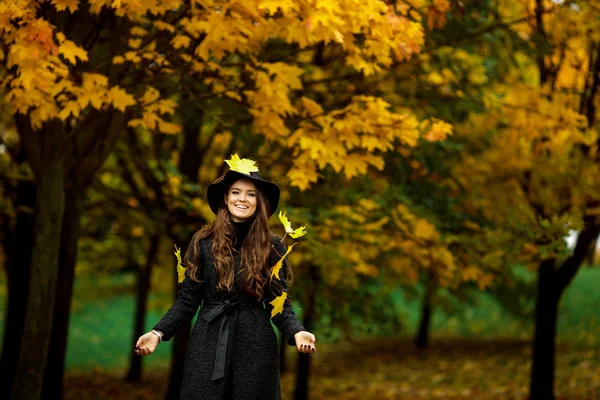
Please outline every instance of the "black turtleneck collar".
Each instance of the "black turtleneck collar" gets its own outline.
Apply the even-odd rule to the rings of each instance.
[[[241,247],[241,244],[243,240],[244,240],[248,233],[251,225],[252,224],[252,220],[245,220],[247,221],[240,222],[236,222],[232,221],[232,225],[233,225],[236,236],[236,242],[234,246],[238,251]]]

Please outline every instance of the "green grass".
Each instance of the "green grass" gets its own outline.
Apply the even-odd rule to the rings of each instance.
[[[438,308],[434,312],[432,318],[432,331],[435,336],[470,337],[500,337],[516,339],[529,339],[533,332],[533,326],[532,319],[520,320],[502,307],[489,293],[479,292],[474,297],[474,302],[468,306],[456,307],[454,311],[448,314],[443,312]],[[558,331],[558,339],[588,345],[600,346],[600,316],[597,311],[600,306],[600,292],[597,288],[600,283],[600,268],[582,268],[562,296],[559,310]],[[399,289],[394,295],[395,308],[404,312],[406,318],[408,330],[414,332],[418,324],[420,316],[420,308],[419,299],[406,299]],[[535,279],[534,273],[530,272],[530,278]]]
[[[69,334],[67,357],[67,368],[71,370],[120,369],[126,368],[135,343],[132,335],[134,307],[133,288],[133,276],[126,277],[100,278],[77,281]],[[491,296],[482,293],[476,296],[476,304],[459,308],[457,312],[447,315],[438,310],[433,314],[432,333],[434,337],[502,337],[516,339],[525,339],[531,337],[532,323],[519,321],[501,308]],[[559,316],[558,333],[560,341],[576,342],[586,346],[600,346],[600,318],[597,312],[600,301],[600,291],[596,289],[600,283],[600,268],[586,268],[581,270],[563,296]],[[400,291],[395,298],[395,307],[405,313],[407,324],[403,334],[411,336],[417,326],[419,315],[419,300],[406,300]],[[155,305],[147,316],[146,328],[150,329],[166,310],[170,299],[164,295],[152,295],[149,303]],[[161,344],[153,356],[146,359],[147,368],[161,368],[169,364],[171,343],[166,342]],[[4,306],[0,311],[0,321],[4,316]],[[0,336],[4,328],[3,322],[0,326]]]

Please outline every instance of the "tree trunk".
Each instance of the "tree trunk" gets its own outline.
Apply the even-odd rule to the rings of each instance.
[[[184,141],[179,162],[179,167],[183,175],[191,182],[198,182],[198,172],[205,152],[208,150],[209,146],[202,148],[199,142],[199,135],[203,122],[203,115],[201,110],[193,109],[192,112],[184,113],[184,118],[188,118],[184,126],[185,128],[183,133]],[[178,330],[173,339],[173,343],[169,384],[166,396],[166,400],[179,400],[181,385],[183,377],[183,371],[185,352],[190,334],[191,327],[189,323]],[[185,232],[186,239],[174,237],[175,240],[189,240],[191,234]],[[178,286],[177,274],[175,274],[175,295],[177,294]],[[193,104],[190,100],[184,97],[183,104]]]
[[[598,241],[598,237],[596,237],[593,241],[588,252],[588,254],[585,261],[588,266],[592,266],[596,264],[597,254],[595,253],[597,253],[596,249]]]
[[[311,355],[303,353],[298,353],[298,364],[297,378],[294,399],[297,400],[305,400],[309,399],[309,383],[310,367]]]
[[[24,329],[14,385],[12,398],[16,400],[36,400],[41,398],[43,379],[52,330],[52,314],[55,300],[62,222],[64,210],[64,176],[63,161],[58,149],[58,143],[52,141],[59,133],[46,128],[40,134],[43,145],[39,151],[43,152],[39,174],[34,226],[34,243],[32,251],[29,295],[26,308]]]
[[[183,327],[178,330],[173,339],[174,343],[172,348],[172,352],[169,385],[166,395],[166,400],[180,400],[180,391],[183,378],[183,371],[185,352],[190,334],[191,326],[187,322]]]
[[[538,283],[535,316],[535,328],[533,340],[532,363],[530,390],[530,400],[554,400],[554,392],[555,343],[556,337],[558,308],[561,296],[577,273],[591,245],[600,232],[600,226],[596,224],[595,216],[589,216],[584,219],[584,228],[579,235],[573,253],[559,268],[555,267],[555,260],[551,259],[542,261],[538,269]]]
[[[135,325],[133,333],[133,338],[131,343],[135,343],[139,337],[145,333],[145,323],[147,311],[147,305],[151,279],[152,269],[160,244],[160,236],[155,233],[151,235],[147,258],[145,264],[138,269],[136,299],[136,306]],[[131,351],[131,356],[130,367],[125,380],[132,382],[141,382],[142,374],[142,358]]]
[[[310,368],[311,354],[299,353],[298,357],[296,385],[294,399],[297,400],[308,400],[309,396],[309,386]],[[313,265],[309,265],[309,275],[311,284],[309,290],[307,298],[307,302],[304,313],[303,324],[306,330],[311,331],[313,325],[315,313],[317,287],[320,279],[319,269]]]
[[[78,241],[80,235],[81,219],[84,209],[84,199],[85,189],[77,185],[65,191],[65,212],[63,219],[60,247],[58,276],[57,281],[51,339],[44,379],[43,392],[43,398],[48,400],[61,399],[63,395],[63,382],[66,359],[70,313],[72,300]]]
[[[284,335],[280,335],[279,348],[279,356],[280,374],[281,374],[285,373],[287,368],[286,357],[286,349],[288,346],[283,336]]]
[[[421,318],[417,335],[415,339],[415,346],[419,349],[423,350],[428,348],[432,308],[432,300],[435,293],[435,283],[432,274],[429,272],[424,293],[421,311]]]
[[[5,242],[7,286],[7,299],[3,346],[0,364],[0,398],[10,399],[16,371],[24,328],[26,307],[29,289],[29,281],[33,243],[34,221],[34,210],[36,202],[36,190],[34,182],[28,181],[21,181],[17,184],[15,205],[16,211],[16,221],[14,230],[5,233]]]
[[[554,400],[554,394],[555,348],[555,342],[557,323],[558,304],[560,296],[555,289],[555,279],[554,260],[546,260],[541,263],[538,272],[538,285],[535,315],[535,328],[533,342],[533,361],[531,377],[531,395],[530,400]]]

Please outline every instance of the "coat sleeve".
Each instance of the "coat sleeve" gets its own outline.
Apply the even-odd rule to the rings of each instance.
[[[296,345],[294,336],[297,332],[306,330],[298,320],[291,303],[289,294],[284,303],[283,311],[272,318],[272,321],[282,334],[287,343],[292,346]],[[288,291],[286,278],[289,266],[286,258],[279,273],[280,280],[278,281],[281,287],[276,290],[267,290],[266,303],[269,314],[274,307],[269,303],[274,299],[281,294],[281,290]],[[285,244],[281,242],[281,238],[277,236],[272,242],[275,251],[274,258],[276,263],[287,250]]]
[[[186,275],[179,288],[175,302],[167,312],[153,328],[163,332],[163,341],[169,341],[184,323],[189,322],[195,315],[202,300],[204,291],[204,283],[195,281],[188,275],[186,269]]]

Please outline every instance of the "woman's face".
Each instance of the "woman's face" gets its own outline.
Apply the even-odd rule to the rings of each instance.
[[[225,201],[234,222],[242,222],[252,217],[256,213],[257,195],[255,185],[251,180],[237,180],[230,188],[225,196]]]

